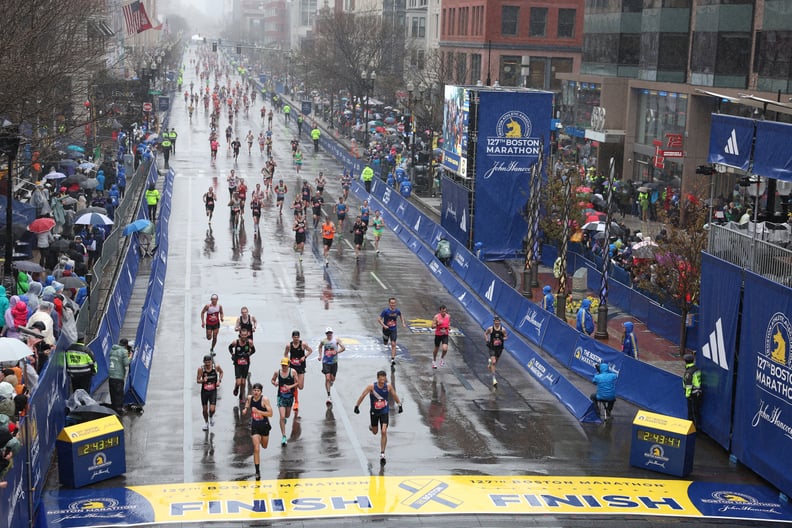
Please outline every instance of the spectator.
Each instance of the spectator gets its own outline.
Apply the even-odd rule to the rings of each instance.
[[[611,371],[608,364],[604,362],[597,365],[597,374],[593,377],[592,382],[598,387],[596,392],[589,397],[596,405],[599,413],[599,403],[603,403],[605,416],[603,417],[606,421],[611,418],[616,395],[616,381],[618,376],[615,372]]]
[[[65,351],[66,363],[66,371],[70,378],[71,382],[71,393],[81,388],[90,394],[92,378],[96,372],[96,364],[93,353],[83,342],[82,335]]]
[[[112,346],[109,355],[108,373],[109,377],[109,389],[112,407],[117,413],[121,414],[123,410],[124,388],[126,373],[132,357],[133,350],[126,338],[119,340],[119,344]]]
[[[16,423],[16,409],[14,401],[16,394],[15,387],[10,383],[4,379],[0,384],[0,415],[6,415],[10,421]]]
[[[701,420],[700,412],[702,395],[702,387],[701,383],[702,379],[700,369],[696,366],[693,354],[684,354],[685,367],[685,371],[683,375],[683,385],[687,402],[688,412],[688,420],[691,420],[697,428],[700,426]]]
[[[55,345],[54,322],[50,314],[53,308],[53,303],[44,300],[40,300],[37,311],[31,315],[28,321],[28,328],[32,328],[36,324],[40,324],[44,326],[40,330],[43,336],[44,341],[49,345]]]
[[[543,293],[542,308],[551,313],[555,313],[554,302],[555,298],[549,285],[545,285],[543,288]]]
[[[5,314],[9,307],[9,301],[6,290],[4,286],[0,285],[0,335],[4,335],[5,325],[6,325],[5,318]]]
[[[588,335],[592,335],[594,331],[593,317],[589,311],[591,304],[591,300],[587,298],[582,300],[580,308],[578,310],[576,317],[576,327],[578,331],[586,333]]]

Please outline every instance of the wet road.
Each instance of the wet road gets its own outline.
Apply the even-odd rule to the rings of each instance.
[[[209,164],[208,116],[201,107],[189,121],[183,99],[175,102],[170,122],[180,133],[171,165],[176,171],[165,294],[145,414],[125,416],[127,469],[125,477],[104,482],[106,487],[177,483],[253,480],[254,472],[247,419],[241,416],[233,392],[233,367],[226,347],[234,339],[233,322],[243,305],[259,320],[249,383],[261,382],[272,403],[277,394],[270,382],[294,328],[315,350],[328,325],[348,348],[340,357],[332,408],[325,406],[324,380],[315,352],[310,359],[304,390],[300,391],[300,418],[287,423],[288,446],[282,447],[276,418],[269,447],[262,451],[261,479],[277,479],[379,475],[605,475],[613,477],[654,478],[658,476],[628,465],[633,410],[627,403],[617,402],[615,419],[603,425],[581,424],[505,353],[498,368],[499,387],[492,389],[482,330],[387,228],[377,256],[369,241],[360,260],[356,261],[348,231],[335,241],[327,268],[322,262],[319,229],[310,229],[302,263],[293,249],[292,211],[279,215],[272,198],[265,203],[258,235],[248,209],[238,235],[230,228],[226,178],[232,167],[251,189],[263,182],[260,172],[265,160],[255,143],[249,156],[244,138],[250,129],[256,137],[265,124],[258,117],[259,98],[247,118],[240,113],[235,132],[244,143],[238,162],[226,154],[224,137],[216,165]],[[214,427],[203,433],[197,370],[210,347],[200,326],[200,310],[216,292],[226,317],[219,334],[217,361],[225,371]],[[379,369],[385,369],[404,402],[404,414],[391,413],[386,467],[379,464],[379,439],[368,432],[368,400],[361,405],[361,415],[352,414],[354,402]],[[700,439],[692,480],[756,483],[760,480],[742,467],[728,465],[725,454],[706,439]],[[288,186],[287,207],[302,184],[292,165],[289,142],[297,130],[294,122],[287,126],[281,113],[275,116],[273,134],[277,174]],[[313,154],[305,126],[302,144],[306,156],[301,175],[311,183],[321,170],[328,180],[325,214],[340,193],[340,168],[326,153]],[[412,330],[400,329],[396,369],[389,367],[389,349],[382,345],[377,317],[393,295]],[[454,330],[445,367],[431,369],[432,337],[425,326],[442,303],[448,306]],[[213,222],[207,222],[201,197],[211,185],[219,196]],[[562,525],[557,518],[547,520],[554,526]],[[352,197],[351,211],[360,207]]]

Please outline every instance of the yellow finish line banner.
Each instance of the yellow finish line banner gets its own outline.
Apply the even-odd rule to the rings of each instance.
[[[563,513],[594,513],[689,516],[701,516],[699,512],[688,499],[687,489],[690,483],[686,481],[625,479],[493,477],[475,478],[458,476],[388,477],[374,477],[357,478],[281,480],[275,481],[207,483],[164,486],[143,486],[127,488],[143,496],[152,505],[155,522],[174,522],[269,519],[305,517],[376,515],[503,513],[512,514]]]
[[[600,477],[468,476],[374,476],[369,477],[311,478],[292,480],[246,481],[152,485],[110,489],[61,489],[43,494],[46,522],[40,523],[41,528],[76,528],[198,522],[202,523],[264,520],[409,515],[499,514],[522,515],[550,514],[666,516],[680,518],[708,518],[770,521],[792,523],[792,506],[779,500],[777,491],[766,486],[750,484]]]

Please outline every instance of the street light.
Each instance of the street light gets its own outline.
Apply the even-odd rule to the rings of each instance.
[[[368,151],[368,140],[369,130],[368,121],[369,99],[370,94],[373,92],[376,78],[376,72],[372,70],[373,71],[367,73],[365,70],[361,74],[361,79],[365,93],[364,114],[364,142],[363,147],[364,151]]]
[[[414,186],[416,181],[415,166],[415,130],[414,107],[415,101],[414,96],[415,86],[412,82],[408,82],[407,86],[408,96],[408,104],[410,115],[410,132],[411,136],[410,141],[410,176]]]
[[[4,120],[0,129],[0,153],[4,154],[8,161],[8,169],[6,179],[6,228],[5,233],[6,237],[4,271],[4,274],[7,285],[7,291],[12,292],[15,290],[12,270],[13,256],[13,232],[12,228],[13,218],[13,163],[17,156],[20,142],[19,127],[6,120]]]

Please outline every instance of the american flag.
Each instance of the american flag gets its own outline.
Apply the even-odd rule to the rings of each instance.
[[[133,35],[152,28],[151,23],[146,13],[144,5],[139,0],[135,0],[129,4],[123,6],[123,11],[126,23],[127,31],[127,35]]]

